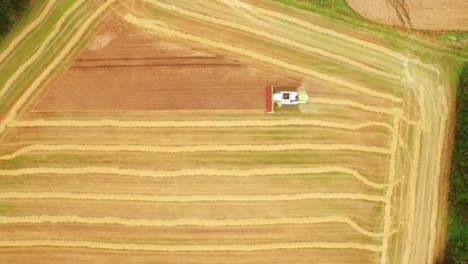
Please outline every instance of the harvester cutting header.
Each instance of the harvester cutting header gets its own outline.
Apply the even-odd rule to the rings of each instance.
[[[290,106],[296,106],[300,104],[306,104],[308,101],[308,94],[304,91],[288,91],[288,89],[277,89],[280,91],[275,91],[275,87],[271,85],[266,85],[265,90],[266,88],[266,111],[269,113],[274,113],[275,107],[280,109],[283,105]]]

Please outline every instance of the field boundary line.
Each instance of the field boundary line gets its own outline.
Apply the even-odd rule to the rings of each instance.
[[[402,54],[395,51],[373,43],[364,41],[361,40],[342,33],[318,26],[309,22],[290,16],[277,12],[266,9],[242,2],[244,6],[249,6],[251,9],[263,14],[299,25],[317,32],[339,38],[344,40],[366,48],[369,48],[400,60],[403,61],[408,58]],[[311,13],[304,12],[295,8],[292,8],[302,13],[310,14]],[[217,1],[223,3],[225,2],[222,0],[216,0]]]
[[[73,215],[61,215],[57,216],[49,215],[37,215],[33,216],[0,216],[0,224],[37,224],[50,223],[54,224],[61,223],[100,224],[105,224],[131,226],[160,227],[195,226],[210,227],[237,226],[252,226],[293,224],[295,225],[306,224],[329,223],[335,223],[346,224],[365,236],[376,237],[381,237],[382,233],[371,232],[361,227],[353,220],[350,217],[334,215],[333,216],[305,217],[262,218],[228,219],[202,219],[198,218],[176,219],[133,219],[114,217],[85,217]]]
[[[16,37],[8,44],[7,48],[0,53],[0,62],[4,62],[4,61],[13,51],[16,46],[23,40],[27,37],[29,33],[30,33],[40,25],[48,15],[55,4],[57,0],[49,0],[45,7],[42,9],[38,17],[33,21],[26,26],[24,30],[21,31],[17,37]]]
[[[66,55],[71,51],[73,47],[80,39],[84,35],[86,31],[90,26],[93,21],[98,18],[101,13],[110,5],[116,0],[107,0],[93,13],[82,23],[80,28],[76,30],[76,32],[71,39],[67,42],[65,46],[55,58],[33,82],[24,93],[13,106],[7,114],[5,118],[0,122],[0,135],[4,131],[8,124],[16,118],[17,112],[29,98],[33,93],[50,74],[57,65],[62,62]]]
[[[17,247],[61,247],[84,248],[116,250],[143,251],[158,251],[171,252],[186,251],[195,252],[226,251],[255,251],[276,250],[299,249],[315,248],[332,249],[356,249],[377,252],[381,252],[381,247],[376,245],[351,242],[301,242],[258,244],[241,244],[221,245],[217,244],[203,245],[198,244],[186,245],[168,245],[146,244],[129,244],[85,241],[75,240],[71,241],[61,240],[0,240],[0,247],[4,248]]]
[[[13,153],[0,156],[0,160],[10,160],[33,151],[86,151],[109,152],[136,152],[173,153],[196,152],[210,152],[214,151],[227,152],[237,152],[246,151],[250,152],[263,151],[279,151],[302,150],[316,150],[321,151],[342,150],[356,151],[383,154],[390,154],[390,150],[382,147],[350,144],[316,144],[298,143],[296,144],[245,145],[193,145],[171,146],[143,145],[98,145],[76,144],[52,145],[39,144],[35,145],[31,145],[21,148]]]
[[[51,120],[37,119],[35,120],[14,120],[9,123],[7,127],[107,127],[139,128],[186,127],[260,127],[283,126],[289,126],[293,125],[304,126],[312,126],[356,130],[373,126],[377,126],[386,128],[390,131],[393,131],[393,127],[387,123],[381,122],[366,122],[355,124],[351,124],[320,120],[308,119],[302,119],[252,120],[220,121],[201,120],[193,121],[135,121],[113,120]]]
[[[15,73],[11,76],[5,84],[0,90],[0,98],[4,96],[10,89],[14,84],[25,72],[32,64],[36,62],[49,46],[50,42],[59,34],[62,27],[67,21],[68,17],[83,4],[87,0],[78,0],[65,12],[62,15],[59,20],[55,25],[53,30],[47,35],[46,39],[42,42],[40,46],[28,60],[17,69]]]
[[[387,264],[388,252],[388,244],[389,244],[392,221],[392,200],[394,185],[392,184],[386,189],[385,200],[384,225],[383,237],[382,242],[382,250],[380,264]],[[391,144],[391,153],[389,161],[389,173],[388,182],[393,182],[395,181],[398,146],[399,134],[399,130],[402,112],[393,118],[393,130]]]
[[[378,195],[372,195],[360,193],[309,193],[283,194],[236,195],[232,194],[227,195],[223,194],[203,195],[162,195],[140,194],[122,194],[100,193],[60,192],[4,192],[0,194],[0,199],[61,199],[84,200],[117,201],[153,202],[224,202],[235,201],[254,202],[258,201],[267,202],[292,201],[315,199],[333,199],[356,200],[361,200],[371,202],[386,202],[384,196]]]
[[[395,80],[400,80],[400,77],[369,66],[344,56],[321,49],[313,46],[288,39],[282,37],[268,32],[259,30],[231,21],[207,15],[197,12],[190,11],[172,4],[168,4],[155,0],[145,0],[143,1],[148,2],[154,6],[180,14],[184,16],[188,16],[199,20],[229,27],[251,33],[258,36],[264,37],[269,39],[286,45],[292,47],[298,48],[304,51],[315,53],[347,64],[368,72],[379,75],[379,76]]]
[[[125,176],[150,177],[155,178],[165,178],[195,176],[214,176],[237,177],[267,176],[276,175],[310,174],[333,173],[342,173],[346,175],[352,176],[363,183],[371,187],[378,189],[386,188],[390,184],[382,183],[377,183],[368,179],[357,171],[346,167],[338,166],[324,166],[320,167],[300,168],[276,167],[261,169],[246,169],[242,170],[222,169],[189,169],[170,171],[139,169],[126,169],[115,167],[83,167],[65,168],[43,167],[39,167],[15,169],[10,170],[0,169],[0,175],[7,176],[19,176],[35,174],[61,174],[65,175],[80,174],[113,174]]]
[[[439,206],[438,208],[440,198],[439,197],[439,188],[440,180],[442,173],[441,162],[443,159],[442,155],[444,151],[444,141],[448,116],[448,107],[446,102],[449,102],[448,98],[444,98],[442,106],[442,119],[440,123],[438,140],[437,147],[437,153],[436,157],[438,162],[436,162],[436,170],[437,176],[435,182],[434,192],[432,200],[432,204],[433,204],[430,222],[430,231],[429,238],[430,236],[429,247],[429,252],[428,261],[430,262],[434,261],[434,250],[437,234],[437,217]],[[440,89],[442,87],[437,87]]]
[[[357,85],[326,74],[315,71],[310,69],[295,65],[270,57],[254,52],[254,51],[232,46],[221,42],[215,41],[183,32],[168,28],[167,26],[162,26],[158,25],[158,20],[140,19],[128,13],[124,18],[126,21],[137,26],[142,27],[157,32],[166,34],[172,36],[220,49],[239,54],[249,57],[293,71],[298,72],[348,88],[360,92],[376,97],[382,98],[397,103],[402,103],[402,98],[393,95]]]

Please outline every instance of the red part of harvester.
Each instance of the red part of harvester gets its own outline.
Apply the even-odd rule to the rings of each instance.
[[[272,87],[271,85],[267,85],[265,86],[266,96],[266,112],[271,113],[273,113],[272,96]]]

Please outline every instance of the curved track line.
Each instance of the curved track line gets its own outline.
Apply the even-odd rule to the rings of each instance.
[[[195,219],[193,218],[185,219],[163,220],[159,219],[155,220],[151,219],[131,219],[115,217],[84,217],[72,215],[62,215],[58,216],[44,215],[39,215],[35,216],[0,216],[0,224],[20,224],[24,223],[28,224],[57,223],[101,224],[105,224],[131,226],[160,227],[193,226],[213,227],[232,226],[250,226],[304,224],[331,223],[337,223],[346,224],[353,228],[358,232],[364,235],[372,237],[381,237],[382,233],[371,232],[361,227],[349,217],[343,216],[305,217],[264,218],[230,219]]]
[[[285,168],[277,167],[262,169],[231,170],[221,169],[192,169],[165,171],[159,170],[129,169],[124,169],[116,167],[89,167],[67,168],[49,168],[45,167],[25,168],[10,170],[4,170],[0,169],[0,175],[7,176],[18,176],[36,174],[61,174],[65,175],[78,174],[112,174],[128,176],[163,178],[191,176],[214,176],[237,177],[265,176],[272,175],[312,174],[330,173],[337,172],[353,176],[363,183],[374,188],[379,189],[387,188],[388,184],[384,184],[372,182],[355,170],[339,166],[321,166],[323,167],[301,168]]]
[[[9,91],[12,86],[18,78],[22,76],[27,69],[40,57],[49,46],[50,42],[59,34],[62,29],[63,24],[67,22],[69,17],[77,8],[83,4],[87,0],[78,0],[65,12],[64,12],[60,19],[55,26],[53,30],[46,38],[35,53],[24,63],[21,66],[8,80],[5,84],[0,90],[0,98],[4,96],[7,91]]]
[[[384,229],[382,241],[382,251],[380,263],[382,264],[386,264],[388,260],[388,252],[390,236],[392,221],[392,200],[394,185],[392,184],[386,189],[385,200],[384,223]],[[401,114],[394,117],[393,123],[394,131],[392,135],[391,146],[391,153],[388,165],[389,176],[388,179],[389,182],[395,182],[397,156],[398,146],[400,119],[401,121]]]
[[[76,44],[80,41],[82,36],[86,33],[92,22],[97,19],[102,12],[105,11],[108,6],[112,4],[115,0],[108,0],[102,4],[94,13],[90,15],[87,20],[83,22],[81,27],[77,30],[75,34],[60,51],[51,64],[49,64],[33,82],[30,86],[12,107],[4,119],[0,123],[0,134],[3,132],[8,124],[16,118],[17,112],[41,84],[50,74],[55,67],[60,64],[69,53]]]
[[[373,96],[389,100],[396,103],[401,103],[402,99],[391,94],[377,91],[372,89],[360,86],[310,69],[295,65],[270,57],[257,53],[251,50],[248,50],[236,47],[223,43],[200,37],[171,29],[165,26],[161,26],[157,24],[157,20],[140,19],[128,13],[124,18],[127,21],[137,26],[145,28],[153,31],[162,33],[205,45],[224,50],[252,58],[290,70],[301,73],[345,87],[360,92]]]
[[[356,130],[373,126],[383,127],[393,132],[393,127],[387,123],[381,122],[365,122],[357,124],[350,124],[319,120],[305,119],[293,119],[271,120],[247,120],[225,121],[206,121],[202,120],[196,121],[134,121],[112,120],[47,120],[40,119],[36,120],[21,121],[15,120],[8,124],[8,127],[107,127],[120,127],[145,128],[182,127],[260,127],[283,126],[313,126]]]
[[[342,99],[326,98],[318,97],[314,97],[310,99],[309,98],[309,102],[313,104],[317,103],[322,104],[328,104],[344,106],[348,106],[360,109],[365,111],[385,114],[390,115],[395,115],[400,114],[402,110],[398,108],[393,108],[377,107],[360,103],[350,100]]]
[[[4,61],[12,52],[19,43],[30,33],[38,26],[42,23],[49,13],[55,4],[57,0],[49,0],[47,4],[41,12],[40,14],[33,22],[29,23],[27,27],[14,39],[11,42],[4,51],[0,53],[0,63],[4,62]]]
[[[208,252],[213,251],[243,251],[276,250],[317,248],[330,249],[353,249],[366,250],[374,252],[381,252],[381,247],[377,245],[348,242],[341,243],[321,242],[302,242],[280,243],[258,244],[241,244],[221,245],[217,244],[203,245],[196,244],[188,245],[168,245],[146,244],[129,244],[113,243],[73,240],[75,241],[55,240],[0,240],[0,247],[62,247],[85,248],[99,249],[116,250],[147,251],[163,251],[167,252],[188,251]]]
[[[24,147],[11,154],[0,156],[0,160],[9,160],[33,151],[86,151],[109,152],[120,152],[124,151],[131,152],[152,152],[173,153],[196,152],[208,152],[217,151],[221,152],[264,151],[278,151],[301,150],[317,150],[319,151],[340,150],[356,151],[383,154],[390,154],[390,150],[385,148],[372,146],[345,144],[286,144],[264,145],[199,145],[177,146],[162,146],[140,145],[96,145],[76,144],[54,145],[37,144]]]
[[[85,200],[127,201],[150,202],[223,202],[225,201],[248,202],[262,201],[267,202],[292,201],[314,199],[338,199],[361,200],[372,202],[386,202],[383,196],[358,193],[309,193],[287,194],[243,195],[228,195],[224,194],[214,195],[160,195],[138,194],[120,194],[86,193],[62,192],[5,192],[0,194],[0,199],[62,199]]]
[[[403,61],[408,60],[407,57],[402,54],[392,50],[376,44],[369,42],[364,41],[329,29],[324,28],[302,20],[280,13],[266,9],[262,8],[242,2],[244,4],[250,9],[263,14],[296,24],[320,33],[329,35],[358,45],[363,47],[372,49],[379,52]],[[217,0],[215,1],[222,2],[224,1]]]
[[[369,66],[354,60],[325,50],[301,43],[259,30],[233,22],[187,10],[170,4],[166,4],[156,0],[145,0],[143,1],[148,2],[157,7],[174,12],[184,16],[188,16],[200,20],[248,32],[292,47],[301,49],[305,51],[315,53],[331,59],[345,63],[365,71],[387,78],[395,80],[400,80],[400,77]]]

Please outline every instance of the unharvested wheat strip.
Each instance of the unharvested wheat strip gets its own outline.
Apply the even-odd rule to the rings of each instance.
[[[373,96],[389,100],[396,103],[401,103],[403,99],[390,94],[381,92],[354,84],[307,68],[287,63],[283,61],[257,53],[251,50],[244,49],[219,42],[178,31],[157,24],[157,20],[140,19],[128,13],[125,18],[128,22],[140,27],[142,27],[157,32],[163,33],[183,39],[220,49],[239,54],[249,57],[293,71],[298,72],[348,88],[360,92]]]
[[[39,119],[37,120],[33,120],[21,121],[15,120],[8,124],[9,127],[109,127],[152,128],[175,127],[173,128],[184,127],[261,127],[284,126],[311,126],[335,128],[342,129],[357,130],[374,126],[383,127],[393,132],[393,127],[387,123],[381,122],[366,122],[355,124],[351,124],[327,121],[307,119],[293,119],[271,120],[253,120],[223,121],[204,120],[196,121],[134,121],[112,120],[47,120]]]
[[[113,174],[129,176],[146,177],[160,178],[192,176],[205,176],[246,177],[257,176],[280,175],[307,174],[316,174],[337,172],[353,176],[357,179],[365,184],[374,188],[381,189],[386,188],[389,184],[384,184],[372,182],[355,170],[340,166],[320,166],[322,167],[300,168],[287,168],[277,167],[261,169],[227,170],[225,169],[191,169],[166,171],[156,170],[132,169],[126,169],[115,167],[88,167],[66,168],[41,167],[16,169],[10,170],[0,170],[0,175],[7,176],[17,176],[37,174],[61,174],[65,175],[80,174]]]
[[[13,40],[4,51],[0,53],[0,63],[4,62],[4,61],[11,53],[22,40],[32,32],[35,28],[41,24],[50,12],[57,0],[49,0],[47,4],[41,12],[40,14],[33,22],[29,23],[27,27],[14,39]]]
[[[321,27],[305,21],[281,13],[258,7],[253,5],[248,4],[241,2],[250,9],[263,14],[296,24],[320,33],[329,35],[358,45],[363,47],[372,49],[379,52],[398,59],[402,61],[408,60],[408,58],[402,54],[394,51],[390,49],[375,44],[370,42],[363,41],[359,39],[325,28]],[[216,0],[220,2],[223,2],[223,0]]]
[[[390,153],[389,149],[380,147],[348,144],[289,144],[267,145],[200,145],[178,146],[161,146],[139,145],[96,145],[74,144],[67,144],[63,145],[31,145],[20,149],[11,154],[0,156],[0,160],[9,160],[33,151],[87,151],[110,152],[119,152],[123,151],[130,152],[153,152],[172,153],[195,152],[210,152],[214,151],[221,152],[261,151],[278,151],[301,150],[311,150],[326,151],[341,150],[356,151],[383,154],[388,154]]]
[[[366,244],[350,242],[337,243],[325,242],[302,242],[280,243],[258,244],[237,244],[221,245],[217,244],[203,245],[169,245],[147,244],[110,243],[103,242],[85,241],[76,240],[72,241],[62,240],[0,240],[0,247],[61,247],[84,248],[116,250],[147,251],[163,251],[167,252],[190,251],[208,251],[248,251],[271,250],[286,250],[314,248],[333,249],[356,249],[377,252],[381,252],[381,247],[373,244]]]
[[[0,199],[61,199],[84,200],[121,201],[152,202],[227,202],[231,201],[242,202],[254,202],[258,201],[269,202],[308,200],[309,199],[333,199],[356,200],[360,200],[372,202],[386,202],[383,196],[358,193],[306,193],[290,194],[246,195],[228,195],[224,194],[214,195],[160,195],[138,194],[81,193],[65,192],[5,192],[0,194]]]
[[[379,237],[383,234],[369,231],[361,227],[349,217],[343,216],[304,217],[265,218],[228,219],[197,219],[193,218],[185,219],[163,220],[159,219],[132,219],[113,217],[84,217],[72,215],[61,215],[57,216],[45,215],[39,215],[35,216],[0,216],[0,224],[20,224],[24,223],[28,224],[57,223],[69,223],[92,224],[115,224],[127,226],[163,227],[190,226],[216,227],[229,226],[259,226],[263,225],[304,224],[331,223],[337,223],[346,224],[350,226],[360,233],[367,236],[374,237]]]
[[[253,28],[218,18],[191,11],[155,0],[144,0],[159,8],[165,9],[182,15],[191,17],[200,20],[236,29],[251,33],[286,45],[292,47],[301,49],[305,51],[315,53],[329,58],[333,60],[345,63],[360,69],[389,79],[400,80],[400,77],[380,70],[351,59],[325,50],[301,43],[269,33],[265,31],[257,30]]]
[[[62,29],[63,25],[69,20],[69,16],[80,6],[87,0],[77,0],[72,7],[65,12],[55,26],[53,30],[47,37],[43,42],[35,53],[18,69],[16,71],[8,80],[5,84],[0,91],[0,98],[5,95],[6,92],[9,91],[12,86],[24,73],[32,64],[36,62],[38,58],[42,55],[49,46],[50,42],[59,34]]]
[[[25,92],[12,107],[4,119],[0,123],[0,134],[3,132],[8,124],[16,118],[17,112],[41,84],[50,74],[55,67],[60,64],[69,53],[75,45],[79,42],[90,26],[92,22],[96,20],[102,12],[106,10],[108,6],[112,4],[116,0],[107,0],[92,14],[88,18],[87,20],[82,23],[80,28],[76,32],[74,36],[69,40],[65,46],[55,58],[52,63],[47,66],[38,77],[33,82],[30,86]]]
[[[402,110],[399,108],[393,108],[377,107],[364,104],[356,102],[351,100],[341,99],[326,98],[318,97],[314,97],[308,101],[312,103],[339,105],[345,106],[349,106],[360,109],[366,111],[385,114],[390,115],[395,115],[400,114]]]

